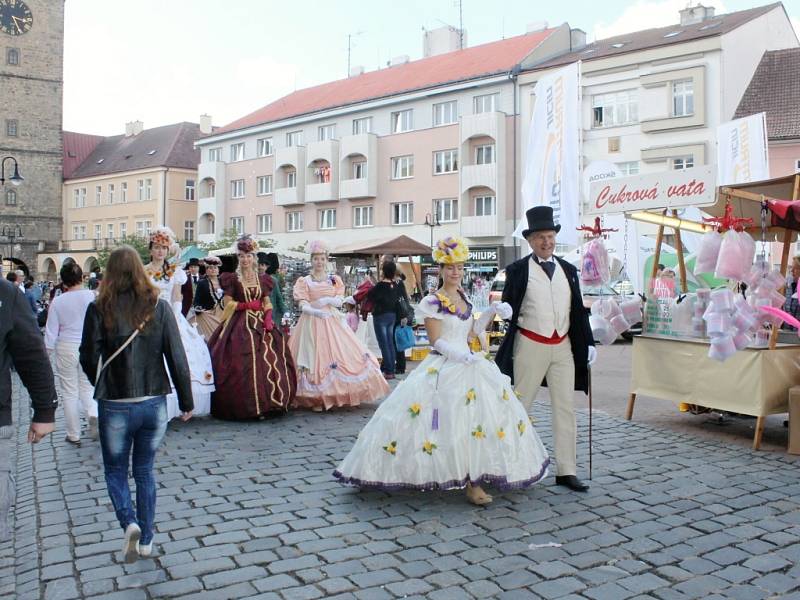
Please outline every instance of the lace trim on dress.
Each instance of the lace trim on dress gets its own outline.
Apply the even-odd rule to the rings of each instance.
[[[308,394],[300,394],[300,392],[307,392],[315,394],[323,393],[332,386],[337,381],[348,383],[359,383],[380,372],[372,361],[370,354],[364,354],[365,359],[363,371],[357,375],[347,375],[339,371],[335,363],[332,364],[328,373],[318,384],[311,383],[308,378],[306,369],[300,369],[300,376],[298,382],[298,395],[310,395]]]

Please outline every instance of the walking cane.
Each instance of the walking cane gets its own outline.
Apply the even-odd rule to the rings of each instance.
[[[593,413],[592,404],[592,379],[591,375],[592,369],[590,365],[588,368],[588,392],[589,414],[589,479],[592,480],[592,411]]]

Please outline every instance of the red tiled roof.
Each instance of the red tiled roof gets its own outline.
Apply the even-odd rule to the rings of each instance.
[[[63,160],[62,165],[63,179],[69,179],[73,173],[80,165],[93,151],[100,142],[104,140],[103,136],[64,131],[63,134]]]
[[[768,139],[774,140],[800,139],[800,47],[781,50],[765,52],[733,117],[738,118],[761,112],[766,112]]]
[[[222,133],[320,111],[456,82],[475,79],[509,71],[526,57],[554,31],[552,28],[418,60],[401,65],[364,73],[358,76],[335,81],[296,91],[220,128],[214,134]]]

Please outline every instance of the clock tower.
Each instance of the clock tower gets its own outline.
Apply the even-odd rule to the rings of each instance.
[[[62,202],[62,125],[64,0],[0,0],[0,158],[11,156],[17,160],[24,183],[15,187],[7,180],[13,173],[13,161],[5,161],[5,185],[0,185],[0,231],[11,232],[13,237],[0,235],[0,254],[3,258],[3,275],[12,267],[37,275],[37,254],[47,249],[55,251],[61,238]]]

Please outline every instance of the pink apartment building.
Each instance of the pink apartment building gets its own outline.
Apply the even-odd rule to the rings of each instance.
[[[519,210],[514,181],[518,178],[516,78],[519,71],[570,49],[570,43],[582,42],[582,34],[566,24],[458,51],[458,36],[446,29],[426,33],[425,57],[414,62],[399,56],[386,68],[366,73],[356,66],[349,78],[297,91],[225,126],[197,142],[202,154],[199,168],[198,239],[210,240],[229,228],[275,240],[279,248],[294,248],[313,238],[325,238],[332,247],[404,234],[426,244],[449,233],[467,237],[475,261],[497,269],[515,256],[509,232]]]

